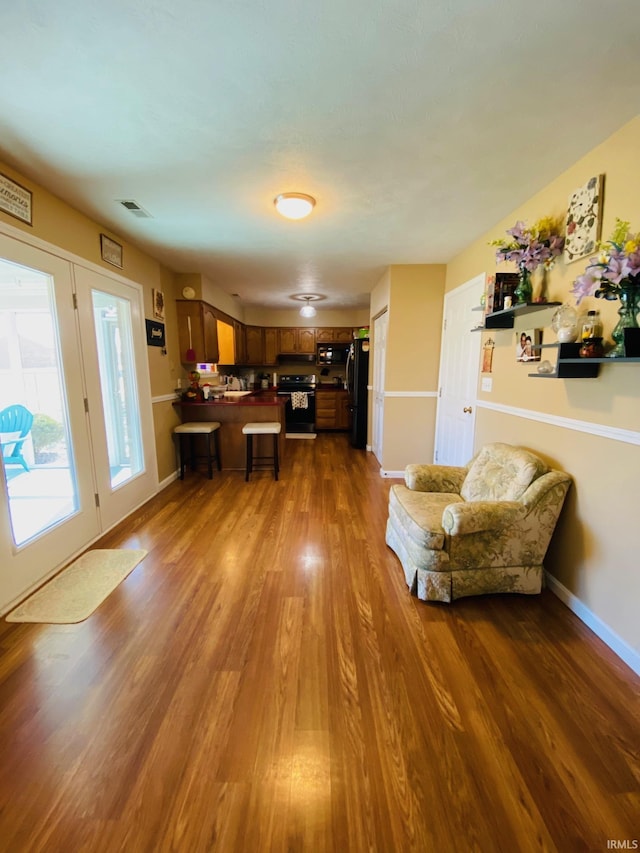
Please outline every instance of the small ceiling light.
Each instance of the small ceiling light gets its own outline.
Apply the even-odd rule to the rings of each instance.
[[[302,317],[309,318],[316,316],[316,311],[315,307],[311,304],[311,300],[315,297],[309,296],[306,297],[302,297],[306,300],[306,304],[302,306],[300,310],[300,314]]]
[[[290,219],[300,219],[307,216],[311,213],[316,202],[314,198],[305,194],[292,192],[278,195],[274,200],[274,204],[278,212],[283,216]]]

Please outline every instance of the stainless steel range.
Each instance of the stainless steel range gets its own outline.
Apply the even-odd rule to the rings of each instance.
[[[315,374],[300,375],[292,374],[280,374],[277,389],[278,396],[286,394],[289,398],[286,403],[285,412],[286,430],[287,434],[304,433],[315,433],[315,416],[316,408],[315,393],[317,378]]]

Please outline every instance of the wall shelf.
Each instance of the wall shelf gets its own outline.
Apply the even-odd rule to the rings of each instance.
[[[551,308],[560,306],[562,302],[547,302],[545,303],[527,303],[517,304],[508,309],[504,309],[486,315],[484,325],[471,329],[471,331],[483,331],[495,329],[510,329],[514,328],[515,317],[521,315],[532,313]]]

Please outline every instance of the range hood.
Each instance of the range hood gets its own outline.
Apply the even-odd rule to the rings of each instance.
[[[278,364],[298,364],[302,363],[311,364],[311,363],[315,364],[316,360],[315,354],[281,354],[278,355]]]

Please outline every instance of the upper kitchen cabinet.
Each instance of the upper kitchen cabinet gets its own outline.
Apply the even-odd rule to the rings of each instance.
[[[323,343],[350,342],[353,338],[353,331],[351,327],[339,327],[335,328],[316,328],[316,343]]]
[[[246,353],[245,364],[250,365],[260,365],[264,364],[264,342],[263,327],[255,326],[245,326],[245,335]]]
[[[207,362],[218,363],[219,355],[216,312],[212,306],[200,300],[177,300],[178,331],[181,363],[192,364],[198,362]],[[193,353],[195,357],[190,357]]]
[[[316,332],[315,328],[287,328],[278,329],[279,341],[279,352],[283,354],[315,354],[316,350]]]
[[[278,329],[274,327],[265,327],[263,331],[264,333],[264,365],[274,365],[278,362],[277,358],[279,351],[279,346]]]
[[[234,319],[233,322],[234,334],[235,364],[241,365],[246,362],[246,342],[245,327],[243,323]]]

